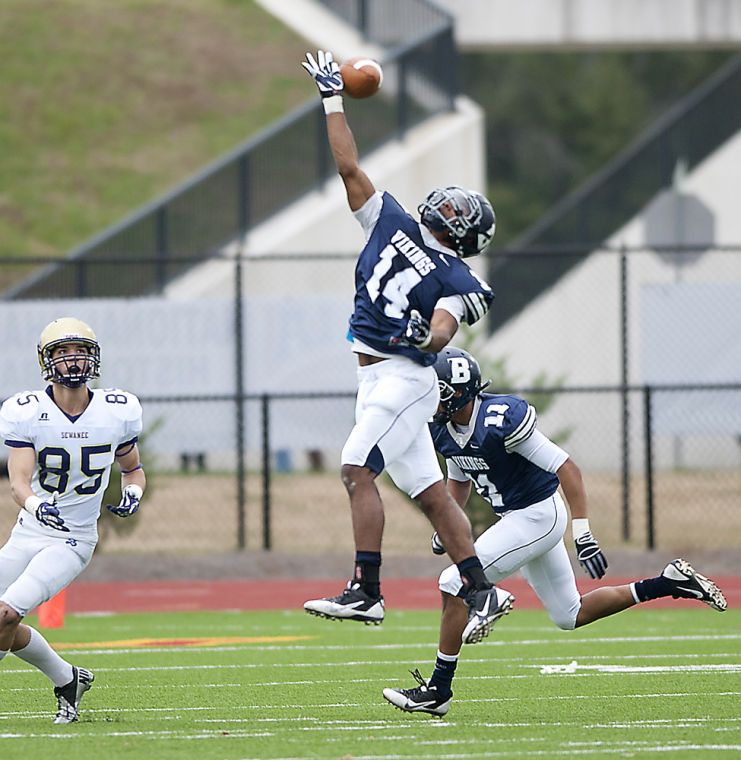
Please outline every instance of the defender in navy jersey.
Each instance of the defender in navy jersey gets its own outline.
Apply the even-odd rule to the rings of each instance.
[[[728,607],[724,595],[712,581],[696,572],[686,560],[677,559],[667,565],[660,576],[617,587],[600,587],[580,597],[563,539],[567,518],[564,502],[557,490],[560,484],[569,506],[578,562],[592,578],[602,578],[608,564],[591,532],[588,521],[586,496],[580,471],[568,454],[537,430],[535,409],[518,396],[486,394],[476,359],[464,351],[450,346],[439,353],[435,366],[440,385],[441,403],[431,427],[436,449],[447,459],[447,487],[458,503],[465,506],[472,485],[501,518],[477,539],[475,547],[488,578],[495,584],[519,569],[539,597],[555,625],[569,631],[642,602],[665,596],[701,600],[720,612]],[[460,632],[466,623],[466,609],[460,597],[461,583],[457,568],[451,565],[440,574],[439,584],[442,594],[442,618],[437,659],[431,679],[424,680],[418,670],[412,671],[418,684],[410,689],[385,688],[384,698],[403,711],[445,715],[452,699],[451,686],[460,650]],[[433,553],[445,554],[444,543],[436,532],[432,538]]]
[[[494,296],[490,288],[462,259],[483,252],[495,231],[495,216],[489,201],[477,192],[456,186],[434,189],[419,206],[420,221],[412,217],[389,192],[378,192],[358,163],[357,147],[343,112],[342,77],[331,53],[319,51],[316,61],[310,53],[302,64],[317,84],[324,107],[330,147],[347,194],[349,207],[363,228],[366,242],[356,266],[354,310],[349,323],[349,338],[358,362],[358,389],[355,424],[341,453],[342,477],[350,498],[356,554],[353,575],[344,592],[335,597],[306,601],[305,611],[323,617],[379,624],[385,615],[380,586],[381,545],[384,523],[384,509],[374,480],[385,469],[398,487],[416,499],[445,543],[461,577],[469,617],[461,634],[463,643],[475,643],[488,634],[493,623],[510,609],[513,599],[509,593],[492,587],[475,555],[469,519],[446,491],[427,425],[438,404],[437,378],[432,367],[436,355],[452,338],[462,321],[471,325],[485,314]]]
[[[43,390],[22,391],[7,399],[0,408],[0,440],[10,449],[8,467],[12,497],[21,509],[9,539],[0,550],[0,661],[10,652],[41,670],[53,682],[59,710],[53,723],[62,724],[77,721],[80,700],[95,679],[92,673],[61,658],[38,631],[20,622],[33,609],[66,588],[90,562],[98,537],[96,526],[114,460],[121,470],[122,502],[107,508],[121,518],[136,513],[146,482],[136,443],[142,428],[142,411],[137,397],[119,389],[89,390],[86,382],[99,376],[100,348],[94,332],[88,325],[75,318],[61,318],[50,323],[42,332],[36,351],[44,379],[51,383]]]

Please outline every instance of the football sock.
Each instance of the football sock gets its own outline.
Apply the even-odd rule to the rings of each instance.
[[[631,590],[637,602],[643,602],[672,595],[672,585],[664,578],[660,576],[654,578],[646,579],[631,584]]]
[[[442,653],[438,650],[434,671],[430,679],[429,684],[436,687],[442,697],[446,697],[452,693],[452,682],[457,664],[458,660],[458,655],[447,655]]]
[[[360,583],[361,587],[370,597],[375,598],[380,596],[380,576],[381,552],[356,551],[354,579]]]
[[[64,686],[72,681],[73,677],[72,665],[61,658],[50,646],[43,635],[31,627],[31,637],[27,646],[12,653],[39,669],[58,687]]]
[[[476,589],[491,588],[492,584],[486,579],[480,560],[475,555],[461,561],[457,566],[463,582],[463,587],[462,591],[464,596],[472,589]]]

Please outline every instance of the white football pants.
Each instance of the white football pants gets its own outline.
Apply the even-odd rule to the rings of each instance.
[[[437,410],[439,395],[437,376],[433,367],[424,367],[405,357],[399,356],[358,368],[358,391],[355,410],[356,423],[346,442],[341,455],[341,463],[369,467],[379,474],[384,468],[398,488],[413,498],[443,477],[427,424]]]
[[[26,524],[34,519],[28,513],[22,512],[7,542],[0,550],[0,600],[24,617],[35,607],[51,598],[73,581],[91,560],[96,542],[70,538],[68,533],[59,532],[59,537],[42,534]]]
[[[551,497],[522,509],[505,512],[498,522],[484,532],[475,543],[476,554],[481,561],[488,579],[495,585],[519,569],[527,582],[534,590],[546,609],[552,621],[561,629],[574,630],[577,615],[581,606],[581,598],[577,589],[573,570],[563,540],[568,518],[566,508],[560,495],[557,491]],[[452,595],[457,595],[462,585],[457,567],[453,565],[446,568],[440,575],[438,588]]]

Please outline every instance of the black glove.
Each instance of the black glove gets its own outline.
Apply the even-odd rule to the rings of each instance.
[[[608,564],[606,559],[590,531],[588,531],[575,538],[575,543],[578,560],[583,568],[591,577],[596,579],[604,576]]]
[[[432,339],[430,327],[430,322],[425,318],[416,309],[412,309],[403,337],[393,337],[388,341],[392,345],[407,345],[416,347],[421,349],[425,348],[430,344]]]
[[[441,541],[437,532],[433,532],[431,539],[431,547],[434,554],[438,555],[442,555],[446,553],[446,551]]]

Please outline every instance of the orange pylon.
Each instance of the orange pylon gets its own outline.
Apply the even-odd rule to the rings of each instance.
[[[38,622],[40,627],[47,628],[60,628],[64,626],[65,608],[65,599],[66,589],[63,589],[49,600],[38,606]]]

